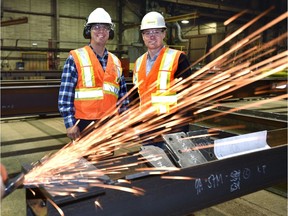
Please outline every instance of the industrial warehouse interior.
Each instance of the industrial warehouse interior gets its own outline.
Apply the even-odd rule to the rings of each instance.
[[[8,177],[3,186],[4,194],[1,200],[1,216],[107,215],[112,216],[231,216],[287,216],[287,84],[288,67],[287,54],[287,0],[128,0],[69,0],[1,0],[1,164],[5,167]],[[85,37],[90,15],[97,8],[103,8],[112,18],[106,49],[120,60],[127,87],[126,99],[130,101],[128,110],[120,114],[115,111],[109,116],[86,127],[78,139],[70,139],[58,106],[61,79],[69,55],[90,43],[90,39]],[[177,94],[177,102],[168,101],[164,112],[151,112],[142,108],[146,89],[141,89],[140,70],[145,63],[137,64],[147,51],[145,38],[156,38],[165,32],[164,44],[167,50],[178,50],[180,57],[185,55],[190,66],[181,72],[192,71],[188,77],[167,79],[167,83],[172,83],[170,89],[163,93],[159,87],[156,94],[160,98],[172,98]],[[144,16],[150,12],[157,12],[166,19],[160,31],[144,28]],[[150,107],[160,107],[159,102],[152,102]],[[162,60],[159,71],[165,71],[165,65]],[[163,85],[157,77],[156,88]],[[188,125],[188,132],[181,129],[183,125]],[[174,70],[174,59],[169,69]],[[95,32],[90,25],[89,34]],[[153,60],[148,55],[147,64]],[[84,65],[82,69],[83,77],[86,70]],[[158,26],[160,21],[155,18]],[[151,91],[151,101],[154,95]]]

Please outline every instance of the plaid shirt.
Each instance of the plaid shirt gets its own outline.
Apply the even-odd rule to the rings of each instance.
[[[58,100],[58,108],[61,115],[64,119],[64,123],[66,128],[72,127],[77,121],[74,116],[75,114],[74,100],[75,92],[75,88],[77,84],[78,79],[78,75],[75,63],[72,55],[69,55],[64,65],[62,74]],[[117,105],[119,105],[119,100],[124,97],[127,93],[127,88],[125,79],[123,74],[120,79],[120,89],[118,95],[118,100]],[[102,66],[105,72],[108,56],[108,52],[106,48],[103,57],[97,56],[98,59]],[[121,103],[118,112],[121,113],[128,109],[129,100],[127,96]]]

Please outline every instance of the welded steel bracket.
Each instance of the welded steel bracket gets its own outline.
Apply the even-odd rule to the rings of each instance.
[[[167,134],[163,134],[162,136],[166,143],[165,145],[167,148],[172,157],[178,165],[182,168],[190,167],[193,166],[205,163],[207,161],[200,151],[194,147],[198,147],[188,138],[184,132],[178,132],[180,133]]]
[[[214,153],[214,146],[213,148],[214,141],[211,137],[207,136],[203,136],[201,135],[209,134],[208,131],[209,130],[204,129],[202,130],[187,131],[187,136],[190,137],[191,142],[196,146],[199,147],[199,150],[206,159],[208,161],[210,161],[217,160],[217,159]]]
[[[139,152],[142,157],[154,167],[175,167],[175,166],[172,162],[167,155],[164,150],[159,147],[151,145],[141,146],[141,151]],[[146,176],[150,175],[149,172],[150,171],[142,171],[144,172],[139,172],[131,174],[126,176],[125,179],[130,180]]]
[[[144,158],[148,160],[148,162],[152,164],[152,166],[157,167],[175,167],[173,163],[171,161],[166,154],[164,150],[159,147],[151,145],[149,145],[141,147],[141,151],[139,152]]]

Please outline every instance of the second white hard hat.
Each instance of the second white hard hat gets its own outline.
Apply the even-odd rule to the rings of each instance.
[[[140,30],[150,29],[155,28],[166,28],[164,17],[159,13],[154,11],[147,13],[143,18],[141,22]]]
[[[113,25],[112,24],[112,20],[109,14],[102,8],[97,8],[92,12],[91,12],[88,18],[87,25],[94,23],[105,23]]]

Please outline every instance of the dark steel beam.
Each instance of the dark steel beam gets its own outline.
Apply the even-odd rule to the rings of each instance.
[[[58,94],[60,85],[45,85],[41,86],[27,86],[1,87],[1,118],[6,117],[26,115],[45,115],[51,113],[58,113],[58,103],[57,105],[58,98]]]
[[[24,71],[16,70],[12,71],[1,71],[1,79],[13,78],[9,81],[3,80],[1,82],[1,104],[2,108],[1,117],[16,116],[20,116],[28,113],[26,112],[38,114],[40,111],[49,113],[57,111],[57,100],[60,81],[62,71],[58,70],[52,71]],[[287,122],[283,120],[280,121],[279,117],[270,119],[269,123],[264,116],[260,116],[255,112],[250,111],[250,115],[247,115],[247,111],[243,110],[238,112],[224,115],[223,119],[228,118],[228,125],[231,125],[231,119],[240,121],[240,118],[247,122],[252,122],[257,123],[261,124],[270,129],[275,129],[287,127]],[[256,96],[253,91],[247,91],[247,88],[241,88],[233,92],[233,98],[239,98],[240,95],[248,98]],[[281,79],[279,78],[269,78],[271,79],[261,80],[253,83],[253,89],[260,86],[267,85]],[[15,80],[18,79],[23,79],[30,76],[40,76],[45,77],[46,80]],[[205,112],[205,116],[210,116],[222,110],[211,110]],[[132,89],[133,84],[130,76],[126,80],[128,89]],[[32,97],[40,97],[37,100],[37,106],[29,99]],[[42,96],[47,98],[49,100],[43,100]],[[273,114],[264,114],[263,115],[269,116]],[[41,88],[44,84],[46,89]],[[52,109],[51,111],[51,104],[54,104]],[[202,114],[197,117],[200,118]],[[214,121],[215,117],[211,120]],[[52,85],[54,85],[54,90],[52,86]],[[261,95],[257,95],[259,98]],[[23,103],[21,106],[21,100]],[[21,109],[25,106],[25,109]],[[32,111],[29,111],[30,107]],[[39,107],[39,109],[35,108]]]
[[[287,182],[287,145],[284,145],[270,149],[221,160],[215,161],[169,173],[165,176],[178,176],[191,177],[191,180],[170,180],[161,179],[161,176],[151,176],[135,180],[127,186],[141,188],[145,191],[145,196],[136,196],[126,192],[115,190],[106,189],[104,194],[99,196],[89,197],[76,199],[65,202],[57,201],[62,204],[58,206],[63,210],[65,215],[75,216],[80,215],[92,216],[93,215],[105,216],[112,215],[122,216],[133,215],[141,216],[154,215],[160,216],[175,215],[186,215],[199,210],[245,195],[274,185],[283,182]],[[48,203],[48,209],[49,215],[56,215],[57,211]],[[94,203],[97,199],[102,208],[97,208]],[[120,184],[123,187],[128,185]]]

